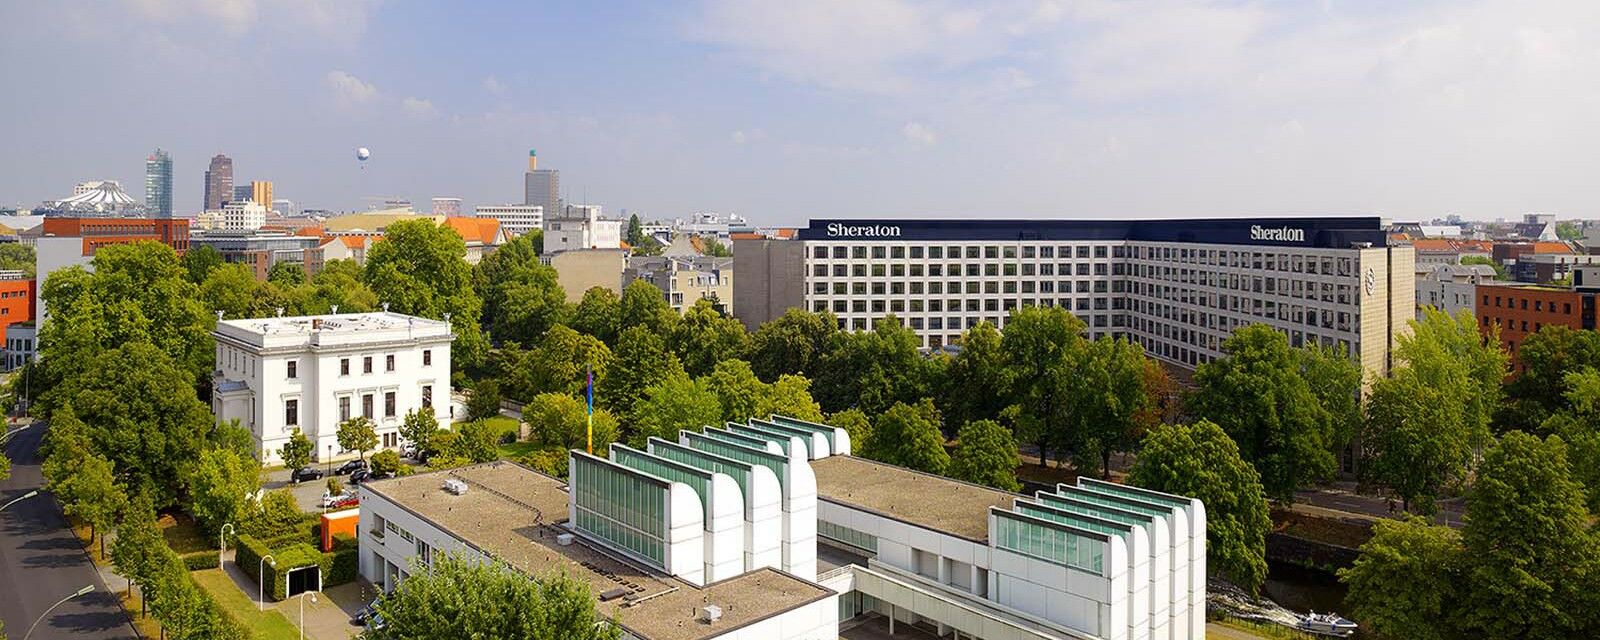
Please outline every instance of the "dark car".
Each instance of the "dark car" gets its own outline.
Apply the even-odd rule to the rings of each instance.
[[[357,611],[354,617],[354,621],[358,624],[363,625],[367,625],[373,618],[376,614],[377,599],[367,604]]]
[[[341,476],[351,474],[359,470],[364,470],[368,468],[367,462],[363,459],[357,459],[348,461],[336,469],[335,474]]]
[[[322,470],[312,466],[306,466],[294,470],[291,474],[290,482],[297,483],[310,480],[321,479],[324,474]]]
[[[366,469],[360,469],[351,474],[348,481],[352,485],[358,485],[369,478],[371,472]]]

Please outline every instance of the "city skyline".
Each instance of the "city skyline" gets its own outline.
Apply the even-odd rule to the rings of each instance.
[[[563,171],[565,197],[667,217],[699,210],[737,211],[759,224],[796,225],[811,217],[1155,217],[1371,214],[1410,221],[1457,213],[1471,219],[1514,218],[1530,210],[1593,218],[1595,160],[1582,153],[1595,135],[1599,7],[1580,2],[1518,3],[1478,0],[1390,7],[1332,1],[1291,7],[1227,4],[1007,2],[976,10],[938,3],[860,2],[808,12],[773,3],[628,4],[598,8],[490,3],[469,8],[356,2],[38,3],[6,6],[0,67],[16,85],[62,92],[92,71],[113,90],[171,84],[170,90],[112,109],[90,102],[11,101],[0,109],[17,153],[0,180],[0,201],[27,206],[58,197],[76,181],[107,178],[138,185],[137,160],[159,145],[175,157],[174,210],[180,216],[199,211],[204,160],[220,152],[247,163],[251,175],[273,179],[281,193],[311,208],[359,209],[365,197],[399,196],[417,203],[445,193],[471,204],[518,203],[526,148],[544,150],[544,167]],[[437,38],[470,41],[470,46],[435,49],[395,35],[425,28]],[[279,89],[248,101],[235,99],[265,82]],[[373,149],[365,172],[352,157],[358,145]],[[529,28],[545,29],[546,38],[520,38]],[[67,24],[62,30],[27,29],[36,24]]]

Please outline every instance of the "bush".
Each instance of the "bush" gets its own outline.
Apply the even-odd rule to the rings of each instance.
[[[267,572],[268,583],[262,585],[264,590],[272,594],[275,600],[284,600],[287,596],[287,574],[293,570],[311,566],[317,567],[322,576],[326,577],[328,567],[324,563],[323,554],[310,544],[299,542],[271,552],[274,561],[268,566],[273,570]]]
[[[350,543],[342,548],[337,536],[335,540],[335,551],[323,553],[323,588],[344,584],[355,580],[359,571],[359,551],[355,545],[355,541],[345,536]]]
[[[183,563],[190,572],[195,571],[218,568],[220,565],[219,553],[212,551],[201,551],[187,554],[180,556]]]
[[[262,539],[276,538],[292,532],[307,519],[305,513],[301,511],[293,494],[286,490],[279,490],[266,493],[259,503],[248,501],[241,506],[240,513],[236,520],[239,522],[239,534],[247,534]]]
[[[344,549],[358,549],[359,543],[355,537],[346,533],[341,532],[333,534],[333,551],[337,552]]]
[[[271,554],[271,547],[266,545],[260,540],[248,534],[242,534],[237,537],[236,563],[243,572],[252,579],[258,582],[262,579],[258,574],[260,558]]]
[[[401,463],[398,453],[392,450],[383,450],[374,454],[370,460],[371,469],[374,474],[378,474],[387,477],[391,477],[397,474]]]
[[[535,451],[520,457],[517,461],[533,469],[551,476],[561,478],[566,478],[568,474],[568,468],[569,458],[567,450],[559,448],[548,448]]]

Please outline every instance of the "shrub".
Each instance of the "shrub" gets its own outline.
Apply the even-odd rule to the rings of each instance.
[[[260,540],[248,534],[242,534],[237,537],[236,563],[243,572],[252,579],[258,582],[262,579],[258,574],[259,564],[262,557],[271,554],[271,547],[266,545]]]
[[[181,559],[188,571],[195,571],[218,568],[220,565],[219,553],[212,551],[201,551],[182,555]]]
[[[290,532],[306,520],[306,514],[301,511],[293,494],[286,490],[270,491],[258,502],[248,501],[242,505],[237,520],[239,524],[239,533],[254,536],[260,539],[268,539],[278,537]]]
[[[568,468],[569,458],[567,450],[559,448],[548,448],[535,451],[520,457],[517,461],[540,472],[559,478],[566,478],[568,474]]]
[[[359,570],[359,551],[356,547],[354,540],[346,537],[350,545],[341,547],[340,542],[336,536],[335,551],[323,553],[323,588],[344,584],[355,580]]]
[[[358,549],[359,543],[355,537],[346,533],[341,532],[333,534],[333,551],[337,552],[344,549]]]
[[[290,571],[311,566],[316,566],[321,574],[326,577],[328,567],[324,565],[323,555],[312,545],[300,542],[272,551],[273,560],[266,575],[268,582],[262,586],[266,591],[272,593],[275,600],[284,600],[287,596],[287,575]]]

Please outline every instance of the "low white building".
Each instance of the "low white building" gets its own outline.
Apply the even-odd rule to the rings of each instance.
[[[481,218],[491,218],[499,221],[502,229],[509,237],[517,237],[535,230],[542,230],[544,219],[544,208],[539,205],[506,204],[504,205],[482,205],[474,207],[474,216]]]
[[[432,409],[442,425],[450,424],[450,347],[452,336],[448,323],[389,312],[247,319],[219,321],[215,330],[216,354],[212,400],[214,414],[221,420],[236,419],[254,435],[262,462],[280,461],[279,451],[296,427],[314,442],[313,460],[324,461],[354,453],[340,450],[336,437],[337,425],[353,416],[366,416],[375,423],[381,449],[400,446],[398,429],[406,413],[417,408]]]
[[[561,213],[547,214],[544,221],[544,249],[546,253],[568,250],[587,249],[613,249],[621,247],[621,221],[602,219],[600,205],[566,205]]]
[[[1416,278],[1417,318],[1421,318],[1425,308],[1431,307],[1444,311],[1453,316],[1463,309],[1476,318],[1476,288],[1479,283],[1489,283],[1495,281],[1496,273],[1493,267],[1488,265],[1420,264],[1416,268]]]

